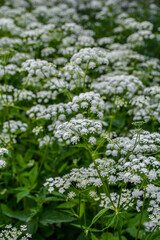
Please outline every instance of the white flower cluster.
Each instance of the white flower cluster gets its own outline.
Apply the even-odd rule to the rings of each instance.
[[[158,167],[159,169],[159,163],[157,166],[157,160],[152,157],[146,158],[148,157],[141,157],[140,159],[136,158],[132,160],[126,160],[120,159],[117,164],[116,161],[112,159],[97,159],[95,160],[97,167],[100,171],[100,175],[105,179],[106,178],[111,185],[115,185],[121,182],[133,184],[137,186],[140,185],[143,180],[142,178],[148,178],[149,183],[153,181],[157,178],[160,173]],[[62,193],[69,190],[73,186],[80,189],[85,189],[90,186],[101,187],[103,184],[99,176],[94,164],[93,163],[87,168],[73,169],[70,173],[65,175],[61,178],[59,177],[47,179],[46,183],[44,185],[49,187],[49,192],[55,191],[53,190],[57,188],[59,192]],[[136,198],[144,194],[137,191],[137,195],[134,189],[132,195]],[[154,169],[150,170],[151,166]],[[153,162],[153,167],[152,165]]]
[[[1,65],[0,66],[0,79],[3,78],[8,75],[12,76],[16,74],[18,71],[18,67],[14,64],[9,64],[5,66]]]
[[[8,154],[8,150],[5,148],[0,148],[0,156],[5,155],[3,154]]]
[[[21,90],[19,89],[15,89],[14,95],[13,93],[14,98],[13,102],[15,102],[20,101],[18,102],[25,100],[30,101],[35,99],[36,97],[36,95],[31,91],[29,91],[25,89]]]
[[[2,94],[1,96],[0,94],[0,99],[2,106],[0,108],[1,110],[2,108],[3,105],[8,105],[6,104],[13,105],[13,97],[10,95]]]
[[[149,87],[144,88],[143,94],[139,96],[134,96],[136,97],[132,98],[130,102],[132,107],[129,111],[128,113],[134,115],[133,120],[138,121],[144,120],[146,122],[151,120],[152,119],[156,119],[159,123],[160,121],[160,93],[159,95],[160,87],[156,85],[155,86]]]
[[[133,65],[133,62],[136,62],[138,67],[139,66],[140,66],[142,62],[144,62],[148,60],[148,58],[147,57],[136,52],[135,52],[129,48],[128,47],[127,45],[123,46],[122,44],[123,48],[122,49],[119,47],[120,45],[118,45],[118,49],[115,49],[114,49],[109,52],[107,52],[107,57],[113,70],[120,71],[122,71],[122,75],[127,74],[128,76],[128,72],[129,72],[133,69],[134,72],[135,70],[135,69]],[[105,67],[105,71],[109,69],[106,69]],[[117,44],[116,47],[117,48]],[[115,48],[115,45],[114,46]],[[142,75],[142,72],[141,73]]]
[[[0,47],[2,48],[6,47],[10,48],[8,47],[12,48],[16,48],[18,45],[20,47],[22,44],[22,40],[18,38],[13,38],[15,39],[7,37],[2,37],[0,40]]]
[[[139,22],[137,21],[133,18],[129,18],[127,17],[126,19],[126,16],[120,14],[117,18],[117,23],[121,24],[121,27],[122,25],[124,29],[128,29],[132,30],[130,29],[141,30],[148,30],[152,31],[153,27],[153,24],[152,23],[147,21]]]
[[[0,156],[4,157],[3,156],[3,155],[8,154],[8,150],[5,148],[0,148]],[[1,159],[0,160],[0,169],[5,167],[6,165],[6,164],[5,160]]]
[[[63,122],[68,119],[69,119],[75,115],[77,116],[74,116],[78,119],[85,117],[90,117],[95,118],[102,119],[105,105],[103,100],[101,99],[99,94],[98,93],[90,92],[85,92],[87,93],[82,93],[78,96],[73,97],[72,102],[51,105],[45,108],[41,107],[40,106],[39,111],[36,111],[36,119],[43,118],[47,120],[50,119],[56,121]],[[34,115],[36,106],[34,107],[33,107],[27,112],[32,119],[33,115],[35,118],[35,113]]]
[[[98,179],[98,175],[97,171],[93,168],[93,164],[86,169],[83,167],[79,169],[72,169],[71,173],[65,175],[61,178],[62,177],[51,178],[47,179],[45,184],[43,185],[48,187],[48,191],[51,192],[55,190],[57,188],[60,193],[64,193],[67,190],[72,186],[72,183],[75,183],[77,188],[82,189],[87,187],[88,186],[92,185],[99,186],[99,187],[102,186],[102,183],[100,179]]]
[[[20,121],[11,120],[8,122],[4,122],[3,127],[3,128],[2,132],[4,133],[8,133],[8,132],[12,133],[12,134],[17,132],[19,130],[21,132],[25,132],[28,126],[28,124],[24,123],[23,123]]]
[[[105,49],[97,48],[85,48],[83,49],[82,49],[77,53],[72,56],[71,61],[72,61],[79,65],[81,64],[82,65],[84,69],[89,68],[89,69],[93,69],[98,65],[104,65],[108,64],[108,59],[106,54],[106,50]]]
[[[27,111],[27,115],[28,114],[30,118],[40,118],[41,116],[41,112],[43,112],[47,109],[46,108],[44,105],[38,104],[37,105],[32,107],[32,108]]]
[[[67,88],[72,91],[74,89],[78,87],[82,87],[84,85],[82,85],[84,81],[87,81],[87,79],[85,79],[85,72],[81,69],[82,68],[73,62],[71,62],[67,64],[63,67],[65,68],[62,68],[60,74],[59,72],[60,77],[64,79],[69,85]]]
[[[127,39],[127,41],[130,45],[131,43],[131,46],[135,47],[140,46],[144,44],[144,40],[149,39],[154,39],[155,37],[155,35],[149,30],[142,30],[140,31],[139,31],[130,35]]]
[[[36,95],[31,91],[25,90],[27,89],[21,89],[23,90],[15,88],[14,88],[10,85],[5,85],[0,87],[2,95],[1,93],[0,97],[2,106],[3,105],[9,104],[10,105],[14,105],[18,103],[16,102],[20,102],[25,100],[30,101],[36,99]]]
[[[88,75],[86,75],[82,68],[73,62],[69,62],[71,63],[67,63],[60,71],[59,70],[58,77],[51,78],[51,80],[47,82],[44,86],[44,87],[53,91],[53,90],[57,93],[66,91],[66,89],[72,92],[73,91],[76,89],[81,89],[85,86],[90,82],[90,79]]]
[[[14,20],[10,18],[1,18],[0,25],[0,30],[3,31],[8,32],[12,35],[14,36],[15,35],[19,33],[20,33],[20,28],[19,28],[14,24]]]
[[[73,33],[77,35],[81,34],[83,30],[82,26],[77,24],[73,22],[69,22],[71,23],[65,23],[62,27],[63,31],[64,29],[64,34],[67,35],[69,34],[67,33],[72,33],[73,35]]]
[[[77,46],[86,47],[90,47],[95,46],[95,42],[93,37],[87,36],[80,36],[79,35],[78,40],[76,43]]]
[[[107,144],[107,149],[106,154],[107,156],[111,156],[126,155],[129,153],[130,153],[137,155],[148,153],[153,153],[157,151],[158,151],[159,146],[160,142],[160,134],[158,133],[150,133],[146,131],[143,131],[139,134],[133,134],[132,138],[126,137],[121,137],[113,139],[112,139],[111,143]]]
[[[56,74],[56,72],[55,68],[52,64],[47,62],[46,60],[42,60],[38,59],[37,60],[31,59],[30,59],[26,60],[26,61],[22,63],[22,70],[26,71],[27,73],[28,71],[28,77],[32,77],[35,76],[41,78],[39,79],[44,78],[48,78]]]
[[[15,64],[20,67],[22,63],[22,62],[26,61],[26,60],[31,58],[30,54],[26,53],[22,53],[18,52],[17,54],[16,52],[14,56],[10,58],[9,62],[13,64]]]
[[[3,229],[0,233],[0,239],[3,240],[7,240],[5,239],[12,240],[17,240],[19,239],[24,240],[28,240],[32,238],[32,235],[28,233],[26,233],[27,229],[27,226],[26,225],[22,225],[21,224],[20,229],[18,229],[15,227],[14,227],[10,224],[8,225],[6,225],[4,231]]]
[[[37,102],[39,103],[43,103],[41,102],[48,103],[51,99],[51,101],[56,99],[57,95],[57,94],[56,90],[55,92],[49,91],[40,91],[38,92],[37,93],[37,97],[36,95],[37,98]]]
[[[109,45],[113,43],[114,42],[114,38],[112,37],[102,37],[104,38],[99,38],[98,40],[98,44],[101,46],[105,45]]]
[[[1,159],[0,162],[0,168],[4,168],[6,166],[6,162],[5,161]]]
[[[160,134],[156,133],[151,133],[144,131],[144,132],[133,135],[132,138],[122,137],[111,140],[111,143],[107,144],[107,155],[111,155],[112,158],[96,159],[95,162],[90,164],[88,168],[83,167],[78,169],[74,168],[71,172],[63,176],[64,177],[49,178],[44,185],[48,188],[49,192],[57,190],[61,193],[64,193],[72,190],[76,193],[77,189],[90,189],[91,186],[95,188],[100,187],[104,184],[102,181],[107,181],[111,188],[120,184],[126,186],[124,190],[123,187],[121,194],[112,191],[109,193],[101,193],[98,195],[93,189],[93,194],[90,190],[89,194],[95,201],[99,201],[99,206],[102,207],[114,209],[122,208],[126,210],[131,207],[135,207],[139,213],[143,204],[144,193],[147,200],[149,200],[149,206],[147,210],[151,221],[148,226],[147,222],[145,227],[153,226],[152,222],[159,226],[160,221],[159,212],[160,205],[159,194],[159,187],[155,186],[154,182],[160,178],[160,163],[157,158],[152,156],[159,150],[160,140]],[[145,154],[149,154],[149,157]],[[143,185],[144,181],[146,185]]]
[[[89,110],[91,115],[94,114],[96,114],[100,120],[103,116],[103,112],[105,107],[105,104],[103,100],[101,99],[100,94],[92,92],[85,92],[87,93],[82,93],[78,96],[73,97],[72,102],[73,105],[72,106],[73,111],[80,108],[85,110],[85,109]]]
[[[139,156],[135,157],[131,155],[128,160],[121,158],[118,160],[118,164],[115,168],[114,166],[114,174],[108,177],[110,183],[113,184],[114,184],[119,181],[122,182],[122,181],[125,183],[131,183],[135,185],[138,184],[142,183],[144,180],[151,182],[157,180],[160,175],[159,167],[160,165],[157,159],[153,157],[151,157]]]
[[[56,156],[57,160],[60,159],[62,168],[54,172],[54,178],[49,178],[44,185],[48,188],[49,192],[57,191],[66,194],[66,201],[73,200],[77,205],[77,195],[82,191],[82,195],[93,202],[94,207],[109,208],[117,214],[124,210],[141,212],[145,197],[145,206],[148,213],[149,221],[144,224],[147,231],[153,231],[160,226],[160,190],[159,186],[160,172],[159,150],[160,142],[159,126],[160,122],[160,62],[158,53],[160,36],[160,29],[158,25],[158,19],[160,8],[156,0],[148,0],[146,8],[144,1],[114,0],[26,0],[1,0],[0,14],[0,109],[2,118],[0,138],[0,145],[7,148],[0,148],[0,168],[5,167],[5,154],[14,151],[13,157],[17,155],[19,149],[32,152],[35,159],[44,154],[39,154],[45,147],[45,161],[50,160],[50,153],[56,154],[54,150],[58,149],[58,155],[64,153],[63,158]],[[20,226],[20,230],[9,225],[0,234],[0,239],[30,239],[30,234],[21,234],[26,231],[26,226]],[[139,128],[134,131],[128,131],[134,121],[144,121],[144,132]],[[70,169],[74,164],[77,168],[71,169],[69,173],[61,177],[55,174],[63,173],[65,165]],[[126,237],[125,225],[122,231],[123,237]],[[28,140],[30,131],[33,137],[32,141]],[[86,149],[84,154],[79,154],[82,149]],[[49,169],[45,163],[46,174]],[[38,191],[38,183],[34,190]],[[41,166],[38,172],[41,176]],[[35,181],[39,182],[39,176]]]
[[[16,143],[16,136],[14,134],[8,133],[1,133],[0,136],[0,144],[6,147],[12,143],[10,142],[15,143]]]
[[[54,141],[54,137],[51,137],[48,135],[44,136],[43,138],[39,138],[38,140],[39,144],[39,147],[42,147],[48,145],[52,145],[53,141]]]
[[[130,98],[135,94],[138,90],[143,88],[143,84],[142,83],[137,77],[130,75],[117,75],[111,76],[105,75],[101,75],[91,86],[94,90],[98,92],[102,95],[106,95],[110,96],[115,95],[125,95],[125,97]]]
[[[100,193],[100,197],[97,197],[93,199],[96,201],[100,201],[99,204],[100,207],[106,208],[110,208],[111,203],[111,199],[112,199],[112,203],[118,210],[118,208],[122,208],[122,209],[126,210],[131,207],[133,207],[134,203],[133,192],[131,190],[127,189],[122,189],[121,195],[115,192],[113,192],[110,194],[110,198],[105,195],[107,194],[103,193]]]
[[[43,131],[43,127],[41,126],[36,126],[32,131],[36,136],[41,132]]]
[[[150,231],[153,226],[158,226],[159,228],[160,224],[160,187],[156,186],[152,184],[149,184],[147,187],[147,196],[145,196],[149,198],[149,206],[147,210],[150,214],[149,215],[149,219],[151,220],[150,225]]]
[[[68,122],[66,122],[61,124],[55,128],[54,133],[54,137],[60,142],[61,142],[65,141],[67,145],[68,144],[73,143],[71,144],[76,144],[83,138],[87,140],[92,144],[96,141],[90,138],[97,135],[100,135],[102,132],[102,124],[100,121],[85,119],[75,120],[77,119],[72,119]],[[89,141],[88,139],[89,137]]]
[[[41,55],[43,57],[48,57],[53,55],[55,51],[55,49],[50,47],[48,47],[43,49],[42,48]]]

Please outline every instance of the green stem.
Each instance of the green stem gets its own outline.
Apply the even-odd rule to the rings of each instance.
[[[103,139],[97,147],[93,153],[93,155],[96,155],[97,151],[101,148],[101,145],[102,147],[107,140],[108,142],[108,139]]]
[[[157,227],[157,224],[146,238],[145,240],[146,240],[150,239]]]
[[[39,170],[39,174],[44,163],[46,155],[48,148],[49,142],[46,146],[42,159],[40,165]]]
[[[109,133],[109,139],[110,137],[111,132],[113,121],[114,121],[115,115],[112,115],[109,127],[108,131]]]
[[[85,205],[84,206],[84,218],[85,232],[85,239],[88,240],[88,234],[87,227],[86,218]]]
[[[85,233],[83,229],[80,217],[81,205],[81,192],[79,192],[79,203],[78,216],[79,221],[81,228],[81,229],[85,236]]]
[[[84,79],[83,77],[83,90],[85,93],[86,89],[85,83],[88,70],[89,66],[89,62],[88,62],[86,67]]]
[[[122,240],[121,233],[121,228],[119,222],[118,223],[118,234],[119,240]]]
[[[142,222],[143,212],[144,214],[144,209],[146,194],[146,188],[145,188],[143,200],[143,204],[140,218],[138,229],[135,240],[138,240],[139,233]]]
[[[108,182],[106,181],[105,183],[103,177],[101,176],[100,171],[98,168],[97,164],[93,156],[92,155],[92,154],[88,146],[87,144],[87,147],[91,158],[94,163],[96,169],[99,177],[103,185],[106,195],[110,200],[115,210],[116,208],[113,202],[110,194]]]
[[[112,116],[111,115],[111,119],[108,131],[109,133],[109,137],[110,139],[110,135],[113,123],[114,120],[118,109],[117,110],[117,106],[116,109]]]

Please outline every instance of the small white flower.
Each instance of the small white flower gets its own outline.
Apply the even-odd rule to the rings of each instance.
[[[76,195],[76,193],[72,191],[68,193],[68,198],[70,199],[74,199]]]
[[[92,145],[96,144],[96,138],[94,137],[90,137],[88,142],[92,144]]]

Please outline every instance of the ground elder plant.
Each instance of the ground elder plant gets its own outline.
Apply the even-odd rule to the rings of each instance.
[[[0,5],[0,158],[0,239],[34,239],[46,240],[52,239],[61,240],[65,239],[76,240],[160,240],[160,59],[160,5],[158,0],[142,0],[138,1],[122,0],[64,0],[1,0]]]

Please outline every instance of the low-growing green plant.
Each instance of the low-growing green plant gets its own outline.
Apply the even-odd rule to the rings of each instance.
[[[160,62],[159,58],[160,42],[160,9],[159,2],[155,0],[140,1],[118,0],[64,0],[7,0],[0,3],[0,156],[0,239],[33,239],[38,240],[54,239],[58,240],[67,239],[86,240],[156,240],[160,239],[160,89]]]

